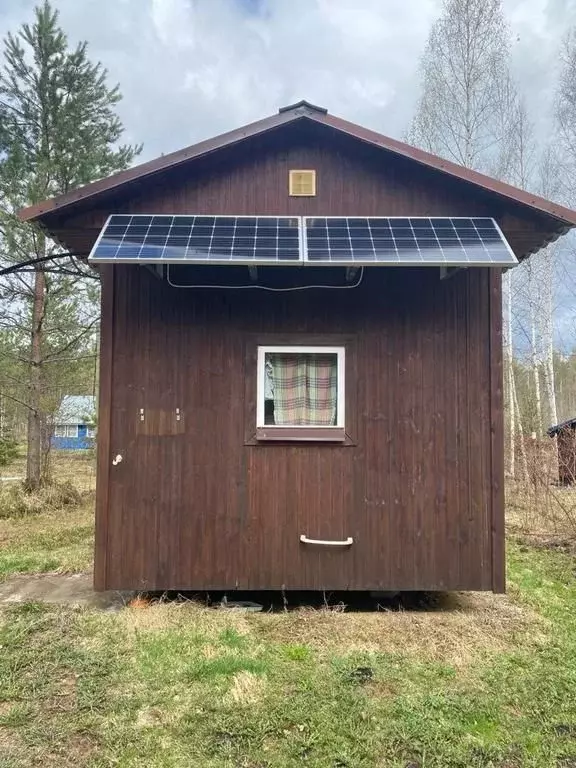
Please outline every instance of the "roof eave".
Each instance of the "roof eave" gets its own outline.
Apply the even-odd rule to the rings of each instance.
[[[59,213],[78,203],[113,191],[121,186],[162,172],[236,144],[246,139],[261,135],[276,128],[304,119],[313,121],[381,149],[392,152],[409,160],[480,188],[556,220],[559,226],[550,229],[550,236],[543,241],[543,245],[556,239],[576,225],[576,212],[570,209],[434,155],[329,114],[324,109],[305,102],[300,102],[282,110],[277,114],[207,140],[97,181],[73,191],[21,210],[18,215],[22,221],[34,221],[51,214]]]
[[[231,131],[141,164],[88,184],[72,191],[46,200],[18,211],[18,216],[21,221],[34,221],[51,213],[57,213],[84,200],[110,192],[123,185],[140,180],[179,166],[191,160],[202,157],[252,137],[260,135],[281,126],[310,116],[310,109],[303,105],[291,113],[285,112],[257,121],[241,128]]]

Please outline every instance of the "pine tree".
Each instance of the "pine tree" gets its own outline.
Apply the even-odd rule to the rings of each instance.
[[[21,224],[15,215],[19,209],[128,167],[141,147],[118,144],[124,129],[114,110],[121,97],[118,86],[108,87],[106,69],[88,59],[86,42],[70,49],[65,33],[59,25],[57,12],[47,0],[35,9],[33,24],[23,24],[17,34],[9,34],[4,41],[4,62],[0,70],[0,257],[5,263],[20,262],[51,255],[58,249],[34,226]],[[56,371],[89,348],[93,351],[93,341],[97,320],[97,289],[91,283],[94,276],[72,256],[67,263],[44,261],[12,276],[0,287],[0,319],[3,326],[27,331],[29,346],[20,362],[26,367],[28,423],[27,487],[34,490],[45,478],[48,441],[48,416],[57,387],[53,383]]]

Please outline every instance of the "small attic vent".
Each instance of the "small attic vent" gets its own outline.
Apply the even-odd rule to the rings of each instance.
[[[289,170],[289,196],[316,196],[316,170]]]

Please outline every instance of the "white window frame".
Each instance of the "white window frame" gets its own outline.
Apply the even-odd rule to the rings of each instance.
[[[95,426],[87,425],[86,433],[86,437],[92,439],[96,437],[96,428]]]
[[[55,437],[67,439],[77,439],[79,434],[78,429],[78,425],[68,424],[60,424],[55,426],[54,435]]]
[[[257,388],[256,429],[260,439],[282,439],[281,432],[285,430],[292,433],[286,439],[306,440],[331,439],[345,440],[345,346],[274,345],[258,346],[257,353]],[[271,353],[288,354],[335,354],[337,358],[337,390],[336,425],[271,425],[265,424],[265,363],[266,355]],[[293,436],[296,431],[300,432],[302,436]],[[332,438],[331,434],[339,433],[338,437]],[[306,435],[313,431],[315,436]],[[318,436],[325,432],[325,437]],[[267,430],[271,435],[266,435]]]

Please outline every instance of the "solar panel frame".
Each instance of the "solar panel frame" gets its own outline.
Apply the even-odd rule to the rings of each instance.
[[[302,264],[303,242],[302,222],[299,216],[258,215],[160,214],[111,214],[107,219],[88,257],[90,263],[111,263],[162,264],[195,263],[219,265],[237,264],[272,265]],[[258,227],[261,222],[270,220],[278,222],[274,235],[270,235],[267,243],[264,233],[258,241]],[[234,223],[232,235],[223,236],[222,229],[218,230],[218,221],[228,220]],[[254,230],[238,237],[246,238],[244,245],[234,248],[238,222],[242,222],[239,229]],[[212,250],[216,235],[221,242],[228,238],[230,243],[216,245],[229,253],[220,253]],[[291,234],[282,239],[280,226],[281,222],[292,223],[286,229]],[[202,225],[203,218],[213,223],[206,225],[206,232],[195,233],[194,228]],[[132,231],[130,243],[124,242],[129,227],[140,228],[141,232]],[[182,233],[171,231],[182,223]],[[203,247],[197,245],[199,241],[210,239]],[[190,247],[194,233],[196,247]],[[105,245],[107,238],[112,240],[110,246]],[[115,240],[110,239],[110,233],[116,236]],[[246,251],[237,255],[243,247]],[[184,226],[189,233],[184,235]],[[110,232],[116,226],[118,231]]]
[[[496,221],[490,217],[436,217],[432,216],[386,217],[304,216],[303,221],[303,258],[305,264],[323,266],[332,265],[351,266],[391,266],[472,267],[499,266],[505,268],[519,264],[517,259]],[[324,258],[311,257],[309,243],[319,237],[308,223],[319,220],[324,222],[337,221],[346,222],[346,236],[334,239],[337,244],[332,253],[328,226],[326,227],[328,256]],[[365,225],[369,234],[364,247],[358,245],[358,232],[355,246],[351,234],[350,222],[359,230]],[[369,222],[385,222],[380,229],[381,236],[376,243]],[[445,230],[444,238],[455,243],[454,250],[443,247],[437,232]],[[423,227],[417,227],[418,231],[429,232],[429,237],[417,236],[413,222],[423,222]],[[424,258],[421,252],[423,242],[429,246],[433,256]],[[395,231],[403,231],[407,234],[401,238],[396,237],[390,222],[400,224]],[[490,224],[484,236],[476,224],[484,221]],[[471,222],[473,226],[463,227],[459,231],[453,222]],[[377,256],[377,250],[389,251],[388,255]],[[493,241],[492,254],[485,245]],[[481,255],[470,253],[481,249]],[[344,243],[348,237],[349,247]]]

